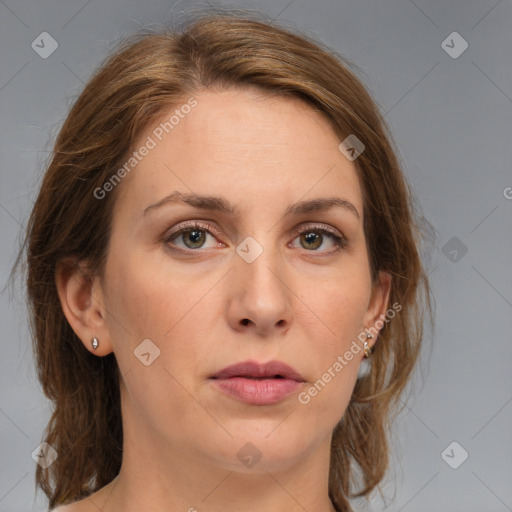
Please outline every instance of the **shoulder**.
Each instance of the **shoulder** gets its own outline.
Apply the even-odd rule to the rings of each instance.
[[[99,512],[100,508],[97,504],[98,503],[104,504],[109,497],[112,490],[113,483],[117,479],[114,479],[111,483],[97,491],[87,497],[81,499],[70,503],[59,505],[52,509],[50,509],[46,512]]]
[[[60,505],[52,509],[49,509],[48,512],[89,512],[91,509],[87,507],[86,499],[74,502],[63,505]]]
[[[48,511],[46,512],[79,512],[80,510],[76,503],[72,503],[70,504],[57,506],[56,508],[48,509]]]

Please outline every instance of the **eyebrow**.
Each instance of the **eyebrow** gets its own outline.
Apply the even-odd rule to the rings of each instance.
[[[151,211],[168,204],[183,202],[197,208],[212,211],[217,211],[228,215],[235,216],[240,213],[238,209],[230,204],[225,198],[213,196],[204,196],[191,193],[183,193],[176,191],[162,199],[156,203],[149,206],[144,210],[143,215],[144,216]],[[359,213],[355,206],[350,202],[344,199],[337,197],[327,197],[301,201],[287,207],[283,217],[302,214],[325,211],[335,207],[341,207],[355,215],[357,219],[361,219]]]

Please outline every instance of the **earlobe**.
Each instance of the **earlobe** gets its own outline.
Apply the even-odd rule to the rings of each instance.
[[[112,352],[112,345],[105,320],[106,318],[102,291],[99,278],[92,276],[84,262],[79,262],[70,258],[66,258],[57,264],[55,276],[56,285],[62,309],[67,320],[73,330],[88,350],[96,355],[104,356]],[[101,344],[97,343],[94,349],[94,339],[101,340]]]

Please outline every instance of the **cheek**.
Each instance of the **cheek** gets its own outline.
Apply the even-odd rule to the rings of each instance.
[[[317,285],[312,292],[312,287],[300,294],[301,299],[308,307],[305,314],[310,315],[309,328],[317,334],[316,339],[321,340],[334,350],[341,350],[352,338],[357,336],[364,327],[363,323],[370,296],[371,286],[370,282],[363,271],[346,269],[346,272],[341,272],[327,282]]]
[[[185,277],[175,274],[172,279],[161,271],[162,263],[154,264],[149,257],[133,255],[129,258],[120,259],[112,257],[108,264],[108,286],[107,307],[109,319],[108,323],[116,357],[123,376],[124,385],[134,409],[157,423],[163,414],[182,418],[201,414],[201,407],[196,408],[185,389],[193,388],[188,380],[198,362],[203,358],[200,347],[193,341],[197,338],[205,340],[208,332],[204,332],[199,316],[205,314],[204,308],[195,308],[207,291],[206,285],[191,288]],[[158,357],[146,367],[133,353],[145,339],[151,340],[159,349]],[[211,315],[219,313],[212,309]],[[150,353],[154,348],[148,344]],[[209,301],[207,306],[214,307]]]
[[[109,326],[115,333],[122,327],[126,338],[127,332],[134,342],[140,336],[149,337],[154,331],[155,325],[153,317],[156,313],[160,298],[157,294],[158,290],[154,287],[146,269],[142,266],[132,266],[126,261],[119,264],[109,275],[107,308],[112,318]]]
[[[161,344],[159,340],[162,329],[167,328],[161,326],[163,318],[172,323],[172,317],[162,318],[161,310],[163,297],[159,296],[160,291],[151,277],[150,269],[136,258],[132,251],[120,251],[118,247],[112,244],[106,268],[106,296],[107,324],[115,356],[123,375],[129,373],[133,375],[148,369],[154,374],[154,363],[147,369],[135,356],[137,347],[154,347],[150,344],[140,345],[143,341],[149,339],[161,350]],[[158,354],[157,349],[153,348],[154,354]],[[130,254],[126,257],[119,257],[123,254]],[[144,383],[138,383],[142,388]],[[168,290],[167,295],[172,293]]]
[[[108,265],[108,301],[107,308],[110,316],[109,327],[116,357],[125,368],[134,365],[133,351],[143,340],[149,339],[155,343],[160,350],[160,363],[164,363],[173,374],[182,372],[184,366],[189,366],[202,358],[201,351],[204,347],[204,340],[212,336],[213,323],[221,318],[222,298],[211,291],[218,279],[209,275],[199,278],[171,269],[168,262],[157,254],[152,256],[142,252],[138,254],[132,250],[131,257],[122,259],[112,257]]]
[[[314,366],[313,383],[305,392],[300,403],[322,415],[332,416],[334,422],[338,421],[349,401],[357,376],[359,364],[362,358],[362,344],[360,335],[363,330],[363,324],[370,293],[370,282],[363,269],[352,268],[350,271],[345,272],[324,286],[317,287],[314,294],[310,292],[304,295],[303,301],[311,308],[314,315],[306,308],[304,315],[310,317],[298,320],[307,330],[307,338],[314,347],[309,346],[309,350],[314,349],[315,358],[310,361]]]
[[[316,428],[322,429],[325,421],[333,428],[343,415],[350,400],[357,377],[359,365],[362,358],[362,345],[358,336],[361,332],[368,295],[358,282],[357,287],[349,286],[351,280],[346,280],[344,288],[332,287],[315,296],[314,308],[319,319],[308,327],[307,338],[310,340],[308,350],[316,356],[309,360],[314,369],[310,383],[298,397],[299,403],[306,407],[308,420],[318,424]]]

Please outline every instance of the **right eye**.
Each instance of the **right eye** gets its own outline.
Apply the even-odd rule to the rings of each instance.
[[[174,247],[181,252],[197,252],[197,249],[203,248],[209,236],[215,240],[212,231],[216,233],[217,231],[214,226],[204,223],[195,221],[183,225],[169,234],[166,238],[165,242],[170,245]],[[217,244],[210,246],[213,248],[223,246],[225,245],[217,241]],[[175,241],[181,241],[182,245],[178,245]]]

